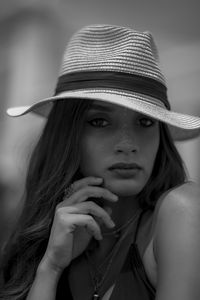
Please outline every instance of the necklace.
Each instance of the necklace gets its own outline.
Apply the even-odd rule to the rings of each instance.
[[[128,221],[124,223],[124,224],[112,231],[106,232],[102,232],[102,236],[104,237],[109,236],[114,236],[115,238],[119,238],[121,231],[127,227],[128,227],[129,224],[134,220],[135,216],[135,214],[137,214],[138,211],[136,211],[136,213],[129,219],[128,220]]]
[[[92,282],[94,288],[94,292],[92,298],[92,300],[96,300],[100,299],[99,290],[100,290],[102,286],[111,267],[114,258],[120,247],[122,242],[124,239],[126,235],[126,230],[124,233],[117,242],[115,246],[113,247],[112,251],[108,254],[103,262],[98,268],[96,267],[94,262],[91,258],[87,250],[85,252],[86,259],[89,267],[89,271]],[[107,235],[112,235],[119,231],[119,232],[123,229],[127,228],[128,226],[136,221],[138,214],[141,210],[139,208],[134,215],[124,224],[116,230],[115,230],[111,232],[107,233]],[[100,271],[105,264],[107,261],[107,265],[103,275],[101,271]]]

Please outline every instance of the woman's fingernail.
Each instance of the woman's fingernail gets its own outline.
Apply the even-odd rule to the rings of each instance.
[[[113,200],[116,201],[118,200],[118,196],[114,194],[113,195]]]
[[[104,207],[104,208],[109,215],[113,214],[112,213],[112,209],[109,207]]]
[[[102,179],[104,178],[96,177],[95,176],[95,180],[100,181],[104,180]]]
[[[115,223],[111,220],[110,221],[110,225],[111,227],[115,227]]]

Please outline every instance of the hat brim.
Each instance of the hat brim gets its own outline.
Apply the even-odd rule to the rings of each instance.
[[[16,117],[24,115],[30,112],[33,112],[42,116],[47,117],[52,107],[54,102],[63,99],[67,99],[65,100],[81,98],[82,99],[98,100],[122,106],[138,112],[149,116],[167,124],[168,125],[173,139],[178,141],[190,139],[197,137],[200,133],[200,117],[192,116],[171,111],[172,110],[167,110],[161,102],[159,103],[157,99],[142,94],[134,93],[129,93],[117,90],[105,89],[90,89],[88,90],[83,90],[67,91],[60,94],[56,96],[47,98],[40,101],[30,106],[23,106],[10,108],[6,111],[9,116]]]

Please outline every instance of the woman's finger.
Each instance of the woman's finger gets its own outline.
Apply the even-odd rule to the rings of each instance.
[[[97,223],[92,216],[84,214],[72,214],[68,213],[70,214],[66,214],[65,217],[62,217],[62,222],[64,222],[67,229],[67,233],[71,233],[74,234],[74,233],[78,226],[79,227],[84,227],[88,233],[94,237],[95,239],[100,240],[103,238],[101,232],[99,225]]]
[[[116,225],[115,224],[106,210],[105,210],[95,203],[91,201],[86,201],[88,202],[84,202],[76,204],[77,205],[71,206],[63,207],[63,209],[66,213],[79,214],[86,214],[94,216],[99,218],[107,227],[112,228]]]
[[[118,196],[113,193],[107,189],[103,188],[104,187],[91,186],[87,186],[75,192],[68,198],[62,201],[59,205],[60,206],[68,206],[85,201],[86,200],[89,198],[102,198],[109,201],[114,202],[115,202],[118,200]]]
[[[90,176],[91,177],[86,177],[76,181],[71,184],[66,190],[63,200],[67,199],[69,198],[68,191],[69,189],[71,194],[72,192],[72,194],[80,189],[85,187],[89,185],[93,186],[94,185],[98,185],[102,184],[103,180],[103,179],[98,177],[94,177]]]

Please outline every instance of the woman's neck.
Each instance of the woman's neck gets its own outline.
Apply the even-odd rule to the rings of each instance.
[[[116,203],[108,204],[108,202],[104,202],[103,208],[107,210],[111,208],[112,210],[111,217],[114,222],[116,226],[110,230],[106,226],[102,224],[100,225],[103,238],[101,241],[98,241],[98,247],[90,254],[94,261],[96,266],[103,261],[112,250],[116,243],[119,239],[123,231],[125,231],[129,226],[136,215],[139,208],[139,204],[136,198],[132,197],[121,197]],[[119,233],[119,236],[114,233]]]
[[[104,209],[108,210],[108,212],[111,208],[111,213],[110,215],[115,224],[116,225],[114,229],[116,229],[124,225],[136,212],[139,208],[139,204],[137,198],[133,196],[128,196],[130,197],[119,197],[119,200],[115,203],[109,203],[108,205],[107,201],[104,205]],[[113,231],[113,229],[109,229],[103,225],[102,226],[102,231],[105,232]]]

